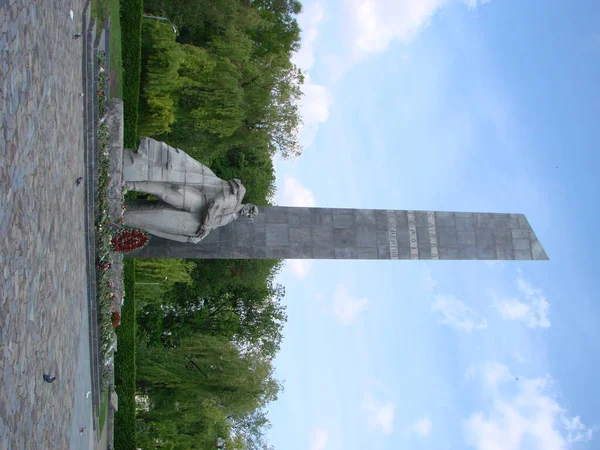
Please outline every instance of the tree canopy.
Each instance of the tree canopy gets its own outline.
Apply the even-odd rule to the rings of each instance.
[[[245,201],[261,205],[270,205],[274,197],[275,176],[273,156],[294,157],[302,153],[297,134],[301,123],[298,107],[304,75],[291,61],[300,44],[300,29],[296,20],[302,4],[295,0],[145,0],[144,6],[148,14],[166,17],[178,28],[175,35],[170,25],[157,20],[144,19],[139,132],[180,148],[210,167],[223,179],[242,179],[247,190]],[[138,308],[137,390],[140,400],[137,417],[139,446],[146,449],[271,449],[265,436],[270,425],[265,408],[281,391],[282,385],[275,377],[272,363],[281,343],[287,315],[283,300],[286,290],[274,281],[282,263],[275,261],[196,261],[140,264],[137,276],[146,282],[163,281],[158,272],[168,270],[169,280],[156,289],[139,289]]]

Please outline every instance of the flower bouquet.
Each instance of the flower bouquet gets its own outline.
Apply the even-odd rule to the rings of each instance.
[[[111,238],[111,245],[115,251],[123,253],[128,253],[140,248],[143,248],[147,243],[149,239],[148,234],[141,230],[137,229],[124,229]]]
[[[120,313],[116,312],[115,311],[112,315],[111,319],[113,328],[117,328],[120,324],[121,317]]]

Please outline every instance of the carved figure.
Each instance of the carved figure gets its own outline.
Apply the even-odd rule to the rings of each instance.
[[[124,216],[127,225],[145,230],[152,235],[181,242],[198,243],[213,230],[227,224],[241,216],[252,218],[258,214],[258,209],[255,205],[242,203],[246,191],[241,181],[236,179],[227,181],[220,179],[207,167],[192,158],[183,151],[149,138],[142,138],[138,151],[125,150],[123,166],[123,176],[129,190],[151,194],[160,199],[155,202],[146,201],[130,202]]]

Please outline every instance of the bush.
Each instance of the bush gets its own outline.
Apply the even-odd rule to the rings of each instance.
[[[143,9],[143,0],[121,0],[120,7],[121,36],[123,73],[124,128],[124,144],[125,148],[137,148],[139,143],[138,126],[138,109],[140,89],[141,59],[141,24]]]
[[[115,450],[136,450],[136,405],[135,401],[136,379],[136,358],[135,354],[136,338],[135,295],[135,262],[131,260],[125,260],[123,273],[125,290],[125,302],[121,310],[121,324],[116,330],[118,341],[118,350],[115,354],[115,387],[119,400],[119,410],[115,412],[114,433]]]

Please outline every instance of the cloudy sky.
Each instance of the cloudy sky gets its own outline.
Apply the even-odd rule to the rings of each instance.
[[[286,390],[271,408],[273,426],[269,437],[277,449],[296,450],[434,449],[545,450],[600,448],[600,339],[598,329],[600,306],[597,291],[599,159],[598,145],[600,103],[600,4],[596,1],[514,0],[307,0],[301,19],[304,43],[296,62],[309,73],[302,105],[304,155],[295,161],[278,162],[278,205],[525,213],[550,257],[550,262],[289,261],[279,280],[286,286],[289,317],[284,345],[276,363],[278,376],[285,381]]]

